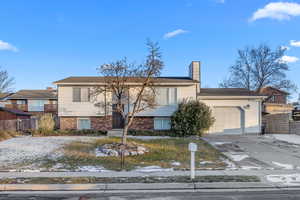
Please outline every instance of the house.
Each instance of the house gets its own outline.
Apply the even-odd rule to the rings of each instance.
[[[7,104],[7,98],[14,93],[0,93],[0,107],[5,107],[5,104]]]
[[[262,96],[263,95],[267,96],[263,103],[263,112],[267,113],[268,114],[290,113],[292,112],[293,108],[294,108],[292,104],[288,104],[287,101],[287,96],[290,94],[282,90],[270,86],[262,88],[259,92]]]
[[[189,67],[189,77],[158,77],[153,80],[157,90],[156,100],[157,104],[155,108],[146,110],[137,114],[133,123],[130,129],[147,130],[165,130],[170,129],[170,117],[177,108],[179,103],[184,99],[198,99],[211,107],[216,121],[209,133],[242,134],[258,134],[261,130],[261,103],[264,97],[253,92],[243,89],[223,89],[201,88],[200,73],[200,62],[194,60]],[[89,94],[92,89],[97,86],[103,86],[105,83],[103,77],[70,77],[54,82],[57,86],[58,94],[58,113],[61,129],[100,129],[105,130],[118,129],[122,128],[123,123],[117,113],[112,112],[112,108],[105,108],[97,106],[91,99]],[[113,98],[104,94],[98,94],[96,99],[103,102]],[[129,77],[128,84],[134,85],[135,79]],[[123,105],[125,110],[127,105]]]
[[[4,107],[0,107],[0,120],[7,120],[24,119],[29,119],[31,118],[31,114],[30,113],[15,109],[6,108]]]
[[[26,112],[28,112],[34,115],[39,115],[45,113],[50,113],[57,114],[57,91],[51,88],[47,88],[46,90],[21,90],[13,94],[7,98],[7,102],[9,102],[4,106],[7,108],[20,110]]]

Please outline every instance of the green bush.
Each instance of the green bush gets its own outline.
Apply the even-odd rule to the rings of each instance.
[[[32,135],[35,136],[102,136],[107,134],[107,131],[97,130],[61,130],[54,130],[52,131],[39,129],[32,132]]]
[[[215,120],[212,116],[211,109],[205,104],[199,101],[195,100],[190,100],[188,101],[186,100],[179,104],[177,111],[174,112],[171,118],[171,125],[172,129],[177,136],[181,136],[181,137],[193,135],[197,135],[200,136],[212,126]]]

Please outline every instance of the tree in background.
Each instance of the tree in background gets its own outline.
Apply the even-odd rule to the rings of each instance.
[[[11,86],[12,87],[14,83],[14,79],[13,78],[9,76],[8,72],[6,70],[2,70],[0,67],[0,93],[11,92],[12,90]]]
[[[198,135],[200,136],[212,126],[215,120],[212,116],[212,112],[209,106],[197,100],[185,100],[179,104],[177,111],[174,112],[171,118],[171,127],[175,134],[181,137],[183,136]]]
[[[230,75],[229,79],[225,79],[220,85],[220,87],[229,88],[233,87],[238,88],[244,88],[255,91],[260,91],[260,89],[266,86],[270,86],[288,91],[296,91],[297,89],[296,85],[291,81],[287,79],[286,72],[290,69],[286,62],[282,59],[286,50],[286,49],[280,47],[274,50],[272,50],[269,46],[265,44],[261,44],[260,46],[251,48],[247,47],[242,50],[238,50],[238,57],[234,65],[230,67]]]
[[[155,92],[154,81],[155,77],[159,76],[164,64],[161,58],[161,53],[158,44],[150,41],[147,41],[148,54],[145,62],[139,65],[129,64],[126,59],[119,60],[108,64],[101,65],[98,70],[103,77],[104,78],[105,86],[100,86],[95,88],[95,94],[105,94],[105,101],[98,102],[95,104],[104,108],[106,113],[106,108],[113,107],[113,111],[120,113],[124,121],[124,125],[122,141],[123,145],[127,143],[127,132],[133,121],[136,114],[149,108],[152,108],[156,105],[155,100]],[[106,98],[107,94],[111,98]]]

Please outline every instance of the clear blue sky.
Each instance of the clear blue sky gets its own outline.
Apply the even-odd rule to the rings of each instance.
[[[145,46],[146,37],[159,42],[162,50],[165,64],[163,75],[179,76],[187,75],[187,67],[192,60],[200,60],[202,64],[202,86],[217,87],[219,82],[228,75],[228,67],[233,64],[237,54],[237,49],[250,45],[257,45],[263,41],[273,47],[283,45],[291,47],[287,54],[291,69],[288,75],[300,88],[300,61],[296,61],[300,54],[300,22],[300,1],[284,1],[252,0],[135,0],[53,0],[49,1],[35,0],[9,0],[1,1],[0,24],[0,65],[14,77],[16,82],[15,89],[36,89],[51,86],[51,82],[70,76],[97,75],[96,67],[102,64],[125,56],[130,60],[138,62],[142,61],[146,53]]]

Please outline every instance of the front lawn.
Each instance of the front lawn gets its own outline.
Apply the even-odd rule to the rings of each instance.
[[[190,153],[188,150],[188,146],[189,142],[194,142],[198,144],[199,149],[196,153],[196,167],[199,169],[221,169],[227,166],[222,161],[224,157],[221,153],[206,142],[202,140],[195,140],[180,138],[154,139],[147,140],[135,139],[128,139],[129,143],[134,142],[144,146],[150,151],[142,155],[130,156],[126,156],[125,159],[124,165],[122,165],[121,158],[112,156],[102,157],[97,157],[95,153],[96,148],[104,144],[120,142],[121,138],[104,138],[102,139],[97,139],[89,141],[76,141],[68,144],[63,147],[63,155],[53,160],[49,159],[43,160],[41,167],[49,169],[57,166],[69,170],[88,169],[103,168],[106,170],[131,170],[140,169],[144,167],[154,166],[167,169],[184,170],[189,169],[190,163]]]

